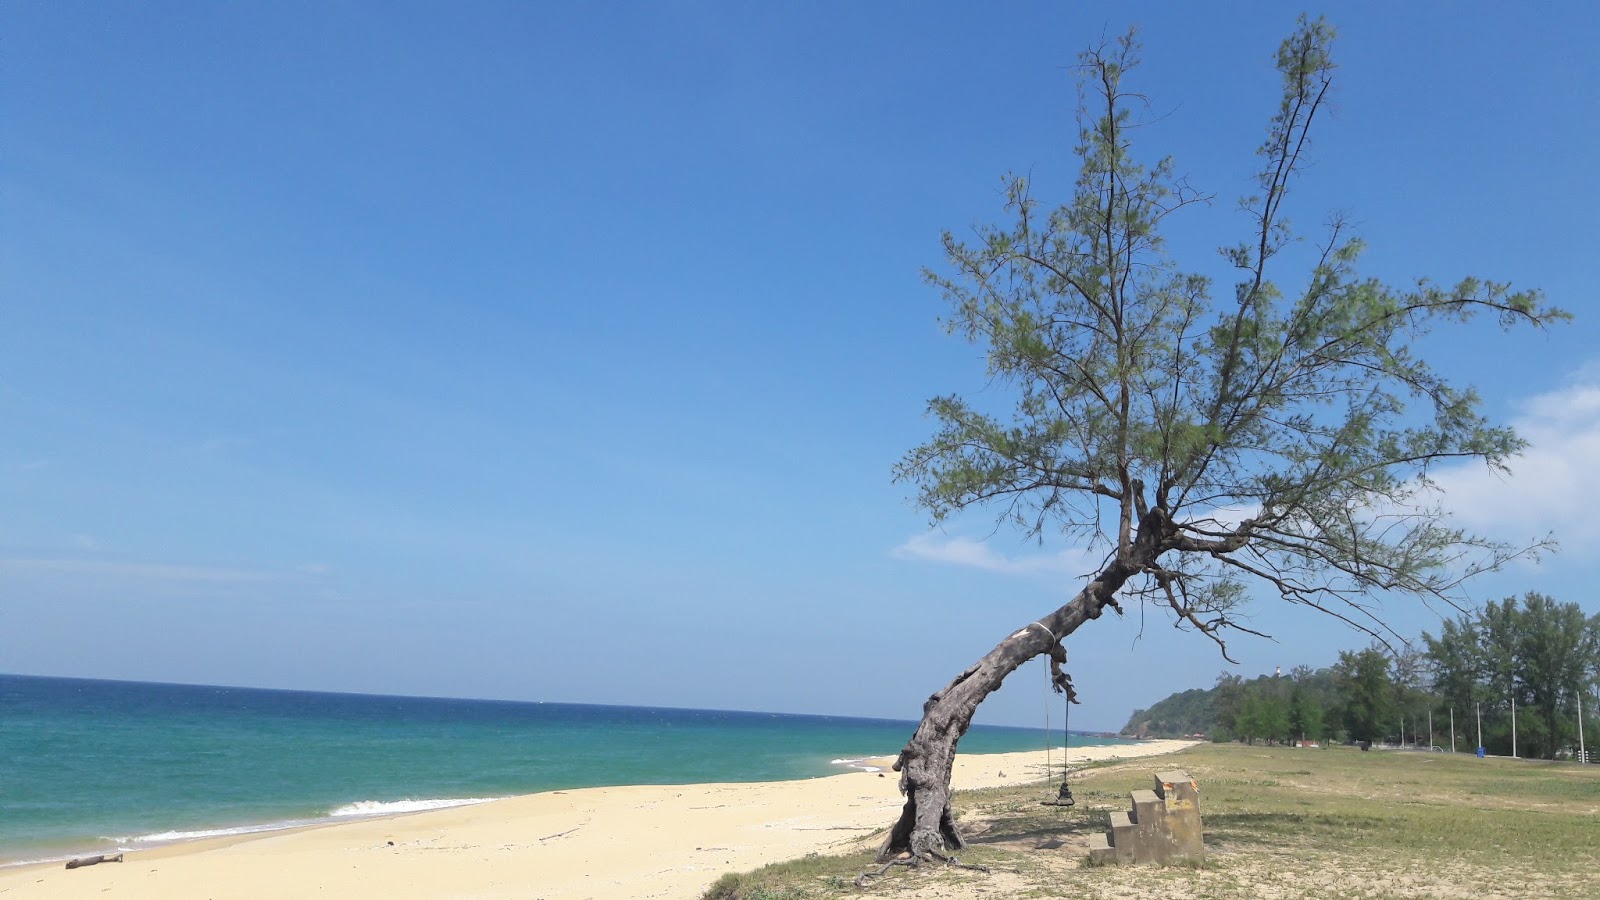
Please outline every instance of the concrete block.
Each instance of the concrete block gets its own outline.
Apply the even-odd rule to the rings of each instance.
[[[1170,855],[1170,843],[1167,834],[1165,802],[1153,790],[1137,790],[1130,793],[1132,804],[1132,819],[1135,825],[1135,860],[1141,863],[1165,863]]]
[[[1110,814],[1111,831],[1109,835],[1097,835],[1091,842],[1091,856],[1123,862],[1152,863],[1162,864],[1187,859],[1203,859],[1203,829],[1199,809],[1199,793],[1197,783],[1184,772],[1173,770],[1156,774],[1154,790],[1137,790],[1130,793],[1131,808],[1128,812],[1116,811]]]
[[[1156,791],[1163,799],[1166,809],[1166,827],[1171,845],[1169,855],[1171,859],[1203,859],[1203,825],[1199,808],[1199,795],[1197,783],[1185,772],[1174,770],[1156,775]]]
[[[1174,803],[1196,802],[1198,798],[1198,790],[1196,782],[1185,772],[1177,770],[1158,773],[1155,777],[1155,794],[1168,801],[1169,807]]]
[[[1136,790],[1129,793],[1132,804],[1132,821],[1141,827],[1141,832],[1160,827],[1165,818],[1166,810],[1165,803],[1151,790]]]
[[[1136,847],[1138,846],[1137,825],[1133,823],[1128,812],[1118,810],[1110,812],[1110,820],[1112,828],[1110,835],[1110,842],[1114,850],[1114,855],[1119,862],[1134,862],[1136,858]]]
[[[1089,836],[1089,857],[1098,862],[1112,862],[1117,861],[1114,848],[1109,845],[1106,833],[1096,833]]]

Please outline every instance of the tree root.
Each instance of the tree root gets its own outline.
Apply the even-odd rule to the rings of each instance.
[[[853,882],[857,887],[866,888],[872,879],[883,876],[893,868],[899,866],[911,868],[920,868],[926,860],[913,855],[889,860],[876,869],[864,872]],[[929,850],[928,855],[932,860],[942,863],[947,867],[989,874],[990,870],[987,866],[962,863],[958,858]]]
[[[870,870],[862,873],[854,882],[855,886],[862,888],[867,887],[871,879],[883,876],[892,868],[896,866],[904,866],[914,868],[920,867],[921,861],[914,857],[910,858],[899,858],[888,861],[875,870]]]

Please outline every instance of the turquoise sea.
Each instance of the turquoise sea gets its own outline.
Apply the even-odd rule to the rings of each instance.
[[[801,779],[837,773],[862,757],[895,754],[915,728],[913,722],[767,713],[361,695],[0,675],[0,864],[282,827],[313,821],[432,808],[539,791],[592,786]],[[1041,730],[976,725],[960,744],[965,753],[1045,749]],[[1073,745],[1120,742],[1074,735]]]

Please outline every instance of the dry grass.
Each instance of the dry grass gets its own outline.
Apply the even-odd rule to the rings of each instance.
[[[1600,897],[1600,766],[1474,758],[1464,755],[1210,745],[1158,760],[1139,760],[1086,771],[1074,783],[1080,806],[1064,811],[1038,805],[1051,791],[1049,785],[965,792],[956,800],[971,846],[962,861],[990,867],[988,874],[942,868],[896,869],[863,889],[853,886],[881,835],[864,837],[857,852],[845,857],[811,857],[724,879],[706,896],[726,900],[807,900],[843,897],[993,898],[1008,897],[1181,898]],[[1088,837],[1108,827],[1110,809],[1126,808],[1128,790],[1149,787],[1154,770],[1185,768],[1200,784],[1207,856],[1203,865],[1173,867],[1092,867],[1085,864]]]

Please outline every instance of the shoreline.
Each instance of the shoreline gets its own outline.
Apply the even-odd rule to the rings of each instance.
[[[0,875],[19,866],[47,865],[100,854],[136,854],[203,841],[223,841],[227,839],[245,839],[326,825],[341,825],[348,822],[364,822],[373,818],[394,818],[439,810],[516,798],[531,794],[507,794],[501,798],[468,798],[404,799],[400,801],[364,801],[346,805],[318,817],[283,818],[233,825],[200,826],[188,831],[169,830],[152,833],[98,839],[104,844],[109,841],[110,847],[67,844],[42,850],[47,856],[17,860],[0,859]],[[374,804],[370,812],[343,812],[351,807],[360,807],[364,804]]]
[[[295,896],[322,890],[336,895],[523,897],[535,890],[540,897],[695,898],[722,874],[834,848],[889,826],[903,802],[894,772],[852,771],[800,780],[582,788],[542,792],[453,807],[314,822],[283,829],[208,837],[125,851],[125,861],[66,871],[59,860],[0,867],[0,894],[10,897],[66,898],[107,892],[117,897]],[[1046,777],[1043,751],[957,756],[953,785],[959,790],[1038,782]],[[1195,742],[1151,741],[1128,745],[1073,748],[1067,758],[1074,764],[1103,759],[1132,759],[1174,752]],[[892,756],[853,760],[887,769]],[[1065,761],[1058,751],[1050,757],[1057,768]]]
[[[512,789],[504,793],[446,797],[410,796],[393,800],[327,801],[321,811],[312,811],[318,804],[314,801],[294,803],[298,808],[274,816],[270,811],[258,817],[195,819],[169,824],[150,822],[137,825],[106,824],[80,835],[38,842],[29,848],[8,853],[0,836],[0,874],[19,867],[60,863],[73,859],[105,854],[143,852],[200,841],[267,835],[309,827],[389,817],[550,792],[609,787],[722,783],[725,778],[715,777],[680,781],[652,781],[574,784]],[[892,756],[852,756],[831,758],[820,754],[818,769],[779,777],[727,778],[728,783],[805,780],[857,771],[887,771],[894,760]],[[1076,739],[1094,741],[1111,740],[1111,744],[1089,743],[1083,747],[1128,747],[1145,739],[1078,733]],[[1053,745],[1051,752],[1059,758],[1062,747]],[[1005,750],[995,752],[1032,752]]]

